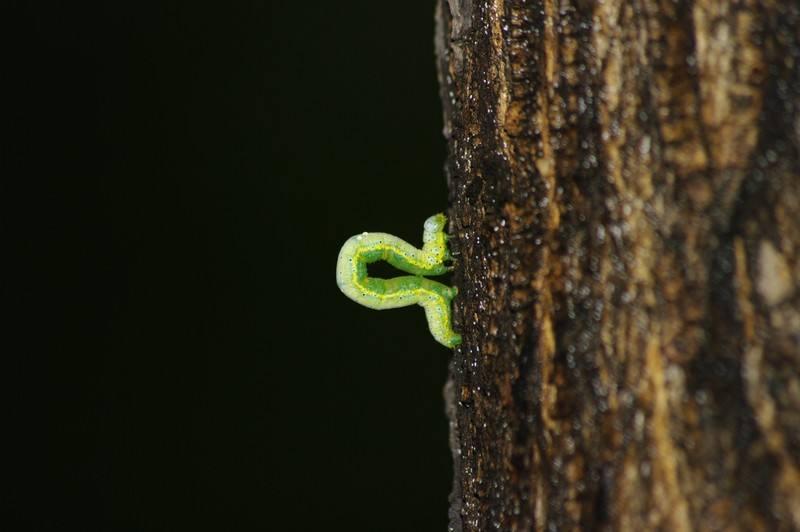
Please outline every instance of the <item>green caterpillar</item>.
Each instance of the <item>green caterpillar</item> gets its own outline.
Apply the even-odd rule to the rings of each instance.
[[[379,310],[395,308],[418,304],[424,308],[431,334],[440,343],[451,348],[461,343],[461,336],[452,330],[451,302],[457,293],[457,289],[426,278],[446,273],[452,269],[444,263],[450,258],[447,246],[447,237],[444,232],[446,218],[442,213],[429,217],[424,224],[422,249],[418,249],[399,238],[386,233],[366,232],[349,238],[342,247],[338,258],[336,274],[338,286],[347,297],[369,308]],[[368,277],[367,264],[383,260],[410,275],[386,279]]]

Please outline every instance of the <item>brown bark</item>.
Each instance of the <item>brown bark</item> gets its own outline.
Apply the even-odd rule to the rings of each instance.
[[[451,512],[451,530],[800,530],[800,37],[800,4],[795,0],[439,0],[437,48],[449,151],[450,227],[457,256],[455,320],[465,342],[454,352],[447,392],[455,470]]]

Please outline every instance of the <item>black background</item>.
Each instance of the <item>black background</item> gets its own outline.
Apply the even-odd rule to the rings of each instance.
[[[3,513],[12,530],[347,530],[445,530],[451,469],[442,396],[449,353],[431,339],[419,307],[377,313],[361,307],[341,296],[333,280],[336,255],[345,238],[364,230],[388,231],[419,245],[423,219],[447,206],[442,168],[445,154],[433,52],[433,1],[369,2],[110,2],[92,7],[76,2],[11,2],[3,17],[16,31],[6,62],[7,117],[13,140],[3,148],[4,198],[23,207],[6,219],[21,276],[8,279],[21,293],[5,293],[22,346],[6,353],[11,379],[23,383],[10,399],[6,440],[16,444],[9,456],[21,473],[8,481]]]

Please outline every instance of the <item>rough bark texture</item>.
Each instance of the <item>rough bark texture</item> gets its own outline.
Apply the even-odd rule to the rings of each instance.
[[[465,341],[455,352],[447,391],[455,471],[451,511],[451,530],[800,530],[800,67],[800,6],[796,0],[439,0],[436,39],[445,115],[453,245],[458,254],[456,324]]]

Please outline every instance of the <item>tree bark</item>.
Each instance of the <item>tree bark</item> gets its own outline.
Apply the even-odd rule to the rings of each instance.
[[[455,351],[446,392],[455,471],[450,518],[450,530],[800,530],[800,36],[800,4],[794,0],[438,0],[436,41],[447,139],[452,247],[457,256],[455,320],[465,342]]]

